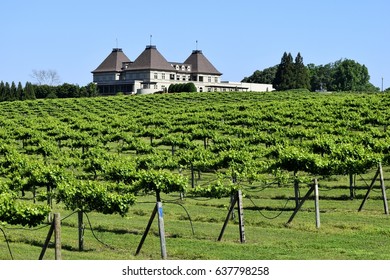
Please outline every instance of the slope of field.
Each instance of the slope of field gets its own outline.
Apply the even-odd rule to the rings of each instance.
[[[291,91],[279,93],[205,93],[102,97],[83,99],[58,99],[0,103],[0,215],[2,234],[0,241],[0,259],[37,259],[50,227],[41,217],[49,211],[60,213],[62,218],[62,259],[160,259],[160,253],[157,221],[153,223],[140,254],[134,255],[155,204],[157,191],[163,203],[168,259],[390,259],[390,233],[388,216],[384,214],[384,202],[377,173],[379,162],[383,167],[385,185],[389,177],[390,132],[388,128],[390,117],[390,97],[383,94],[357,94],[353,93],[323,94]],[[243,192],[245,243],[240,242],[237,210],[231,218],[221,241],[217,240],[228,212],[231,197],[239,188]],[[316,228],[313,196],[309,197],[291,223],[286,224],[294,210],[311,186],[315,177],[319,184],[321,228]],[[84,250],[79,252],[77,212],[81,208],[84,213]],[[370,184],[374,187],[362,211],[358,210]],[[55,251],[49,247],[44,259],[52,259]],[[15,218],[5,214],[12,210]]]

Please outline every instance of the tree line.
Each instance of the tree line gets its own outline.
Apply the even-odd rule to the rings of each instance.
[[[47,98],[66,98],[89,97],[98,96],[98,90],[96,84],[90,83],[85,86],[81,86],[73,84],[65,83],[61,85],[56,86],[44,84],[32,84],[31,82],[27,82],[24,86],[19,81],[17,85],[14,81],[10,83],[1,81],[0,84],[0,102],[3,101],[29,100]]]
[[[242,82],[261,83],[272,84],[276,90],[305,89],[312,91],[365,91],[370,92],[381,91],[369,82],[370,77],[367,67],[351,59],[341,59],[334,62],[323,65],[316,65],[312,63],[305,66],[303,62],[303,58],[299,52],[294,60],[291,53],[284,52],[280,64],[267,68],[261,71],[257,69],[251,76],[243,78]],[[386,91],[390,91],[389,87]]]

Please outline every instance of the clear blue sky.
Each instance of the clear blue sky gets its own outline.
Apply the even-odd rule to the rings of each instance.
[[[105,1],[79,0],[56,1],[50,0],[13,0],[1,2],[0,31],[0,80],[26,83],[32,80],[30,76],[33,69],[42,70],[55,69],[63,82],[85,85],[93,80],[91,73],[118,44],[132,61],[142,52],[152,36],[152,42],[168,61],[183,62],[196,47],[196,42],[205,55],[223,75],[222,80],[238,81],[254,72],[280,63],[283,52],[290,52],[295,57],[297,52],[301,52],[305,63],[326,64],[344,58],[352,59],[367,66],[371,77],[371,82],[379,88],[384,77],[384,88],[390,87],[390,22],[389,18],[390,1],[386,0],[355,1],[331,0],[310,1],[306,0],[267,0],[216,1],[208,0],[185,1],[155,0],[134,1],[128,0]]]

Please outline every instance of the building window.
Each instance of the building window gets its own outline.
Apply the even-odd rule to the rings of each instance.
[[[154,73],[154,79],[158,79],[158,73]]]
[[[162,79],[165,80],[165,73],[162,73]]]
[[[197,81],[197,76],[195,75],[193,75],[192,78],[193,81]]]
[[[208,91],[209,92],[211,92],[211,88],[209,86]]]
[[[203,76],[199,76],[199,82],[203,82]]]
[[[156,83],[154,86],[154,89],[158,89],[158,87]]]
[[[177,75],[177,80],[180,80],[180,75]]]
[[[215,77],[215,83],[218,83],[218,77]]]
[[[208,82],[211,83],[211,76],[208,77]]]
[[[175,74],[170,74],[170,80],[174,80],[175,78]]]
[[[186,76],[184,74],[182,79],[184,80],[182,81],[186,81]]]

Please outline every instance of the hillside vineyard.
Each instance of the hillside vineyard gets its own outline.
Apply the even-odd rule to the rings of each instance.
[[[93,206],[84,210],[124,214],[139,195],[157,190],[146,183],[148,178],[165,177],[164,185],[159,187],[158,192],[168,193],[178,191],[197,196],[220,197],[229,196],[243,183],[281,183],[292,178],[309,182],[313,177],[323,176],[364,174],[381,162],[385,166],[389,165],[390,135],[388,128],[390,117],[390,97],[384,94],[326,94],[290,92],[280,93],[221,93],[169,94],[143,96],[117,96],[82,99],[60,99],[17,102],[5,102],[0,104],[0,158],[1,198],[10,203],[26,192],[34,192],[34,200],[39,193],[58,198],[72,208],[80,207],[63,191],[76,186],[111,194],[110,198],[102,197],[100,202],[90,201]],[[49,210],[41,208],[38,217],[18,219],[2,216],[5,221],[35,226],[41,222]],[[194,173],[209,175],[210,182],[201,186],[194,182]],[[110,200],[110,207],[103,204]]]

